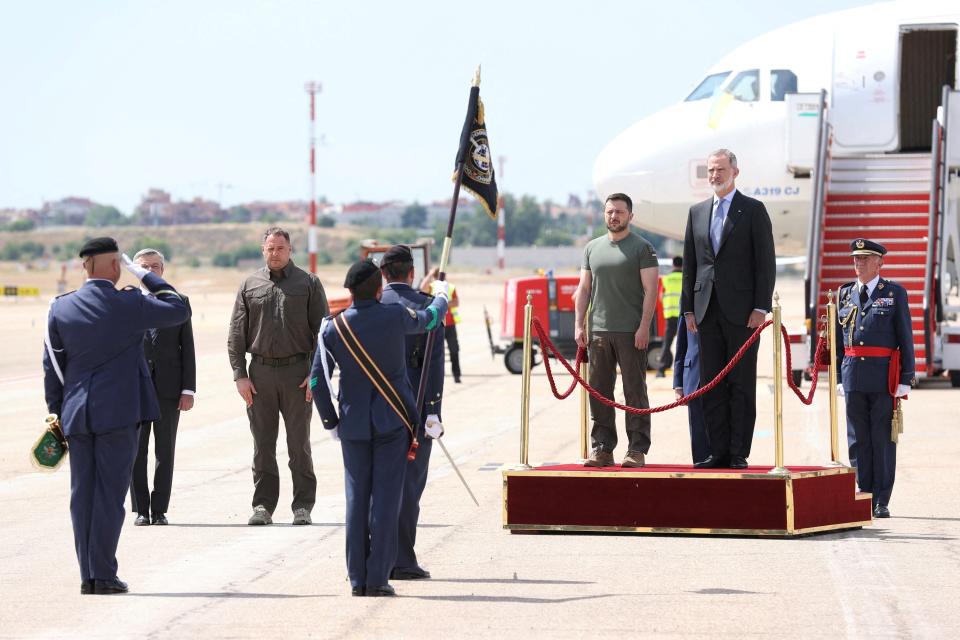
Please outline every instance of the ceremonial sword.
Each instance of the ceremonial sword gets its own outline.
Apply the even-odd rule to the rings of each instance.
[[[441,439],[435,439],[436,443],[439,444],[443,452],[470,496],[478,507],[480,506],[476,498],[449,452],[443,443]]]

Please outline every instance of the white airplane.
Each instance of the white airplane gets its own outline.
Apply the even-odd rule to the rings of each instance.
[[[706,159],[710,151],[724,146],[737,154],[741,171],[737,188],[764,201],[772,219],[778,254],[798,256],[805,253],[812,198],[811,162],[796,162],[796,156],[813,156],[819,102],[809,95],[828,91],[836,151],[881,153],[923,148],[906,130],[925,132],[928,152],[933,108],[940,104],[940,87],[946,82],[924,71],[926,59],[949,60],[949,84],[956,86],[957,27],[960,22],[960,1],[889,2],[818,16],[777,29],[744,44],[718,61],[682,101],[637,122],[606,145],[594,164],[593,178],[598,196],[624,191],[635,200],[635,225],[671,238],[683,239],[689,206],[712,195],[706,179]],[[936,32],[939,36],[909,44],[912,58],[906,61],[905,37]],[[917,92],[919,83],[934,105],[901,99]],[[806,93],[806,102],[787,101],[789,93]],[[799,136],[787,139],[792,125]]]

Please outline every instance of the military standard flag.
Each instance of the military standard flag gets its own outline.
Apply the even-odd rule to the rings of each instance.
[[[498,193],[485,123],[484,108],[479,95],[479,86],[473,86],[470,91],[468,110],[461,134],[460,143],[456,159],[456,167],[461,168],[462,178],[462,186],[477,197],[484,209],[491,218],[495,219],[497,214]],[[453,177],[455,181],[457,177],[456,171]]]

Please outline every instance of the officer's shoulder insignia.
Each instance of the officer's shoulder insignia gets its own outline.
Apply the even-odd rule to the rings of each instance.
[[[74,293],[76,292],[76,290],[72,290],[56,296],[55,295],[55,300]]]
[[[410,308],[406,307],[404,307],[404,308],[411,317],[411,318],[416,319],[417,315],[416,311]]]
[[[128,285],[122,288],[121,291],[138,291],[137,287],[135,287],[131,285]]]

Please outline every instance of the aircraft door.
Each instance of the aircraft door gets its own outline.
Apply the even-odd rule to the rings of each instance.
[[[834,42],[833,77],[830,120],[834,128],[834,145],[837,150],[857,152],[880,152],[897,150],[899,144],[898,117],[898,97],[899,27],[895,24],[876,21],[867,21],[851,28],[836,31]]]

